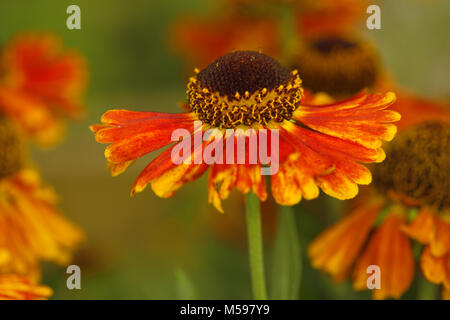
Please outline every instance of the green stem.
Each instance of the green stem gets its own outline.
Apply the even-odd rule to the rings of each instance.
[[[418,280],[418,286],[417,299],[420,300],[436,300],[437,298],[438,291],[437,290],[437,285],[431,283],[427,280],[421,275]]]
[[[280,209],[278,230],[274,248],[271,275],[271,282],[269,287],[270,291],[270,298],[280,300],[295,300],[299,298],[302,264],[302,254],[295,212],[293,207],[281,206]]]
[[[259,206],[259,200],[257,196],[251,192],[246,195],[246,218],[248,238],[250,268],[252,283],[253,295],[256,300],[266,300],[267,296],[264,270],[263,247],[261,221]]]

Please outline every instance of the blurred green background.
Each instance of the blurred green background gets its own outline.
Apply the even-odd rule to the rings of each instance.
[[[186,80],[185,62],[170,51],[168,30],[172,22],[183,13],[207,14],[220,6],[217,0],[178,0],[90,1],[42,0],[38,1],[16,0],[0,2],[0,43],[4,43],[19,31],[52,31],[62,37],[66,47],[77,49],[85,55],[90,68],[90,84],[86,99],[86,116],[82,121],[70,124],[65,142],[50,151],[33,150],[33,157],[47,182],[54,186],[61,199],[61,207],[68,217],[80,225],[86,232],[88,239],[76,256],[74,263],[80,265],[82,272],[82,290],[69,291],[65,285],[65,268],[45,263],[43,282],[55,289],[54,299],[164,299],[191,298],[218,299],[243,299],[251,297],[241,200],[237,193],[225,204],[225,213],[236,215],[234,223],[228,228],[230,221],[207,204],[206,177],[183,188],[170,200],[158,198],[148,190],[130,199],[129,192],[134,179],[153,155],[140,160],[125,173],[113,180],[107,171],[103,154],[104,146],[96,143],[87,125],[99,122],[100,115],[112,107],[126,107],[133,110],[149,110],[165,112],[179,112],[177,103],[184,99]],[[378,46],[386,66],[399,84],[426,96],[450,100],[450,40],[450,0],[396,0],[392,1],[373,1],[382,7],[382,31],[364,31]],[[340,203],[322,196],[316,200],[296,206],[299,229],[304,246],[326,226],[338,220]],[[354,293],[349,282],[337,286],[309,266],[309,262],[303,258],[301,298],[335,299],[339,298],[354,299],[370,297],[369,293]],[[71,4],[79,4],[83,20],[81,30],[66,30],[66,7]],[[270,274],[272,241],[266,240],[267,269]],[[414,296],[414,285],[405,297]],[[277,223],[269,217],[269,224]]]

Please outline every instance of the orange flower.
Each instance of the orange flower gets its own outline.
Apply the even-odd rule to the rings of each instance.
[[[188,58],[192,66],[198,66],[205,67],[214,60],[230,51],[245,50],[261,51],[271,56],[278,56],[280,51],[279,28],[275,19],[268,16],[263,17],[239,15],[237,14],[227,14],[219,17],[204,18],[194,17],[186,17],[177,21],[172,28],[172,46],[176,52]]]
[[[448,152],[450,148],[450,127],[449,123],[431,122],[403,131],[390,146],[388,150],[388,159],[374,170],[374,189],[370,190],[368,200],[362,201],[350,215],[318,236],[309,246],[309,254],[313,266],[331,274],[335,280],[343,280],[353,268],[353,283],[356,290],[367,289],[367,268],[371,265],[379,265],[381,272],[381,289],[374,289],[373,294],[375,299],[398,298],[409,288],[414,276],[414,258],[409,237],[425,244],[421,260],[422,271],[427,279],[431,282],[444,285],[444,296],[450,285],[450,227],[447,211],[450,207],[449,183],[450,163]],[[420,212],[416,217],[411,209],[419,208]]]
[[[366,241],[374,225],[376,217],[384,203],[377,198],[366,205],[359,207],[347,217],[325,231],[316,238],[309,246],[308,251],[313,267],[325,271],[333,276],[334,281],[341,281],[347,277],[356,258]]]
[[[30,275],[34,277],[38,275],[38,263],[42,260],[52,261],[63,265],[69,262],[74,249],[81,241],[83,237],[82,232],[75,226],[61,215],[55,207],[55,195],[51,189],[42,185],[39,175],[35,171],[28,169],[23,169],[16,174],[10,177],[0,180],[0,273],[6,273],[10,272]]]
[[[12,274],[5,274],[0,276],[0,300],[39,300],[46,299],[52,295],[53,291],[49,287],[35,284],[28,278]]]
[[[341,35],[351,33],[363,19],[369,3],[365,0],[295,0],[299,7],[296,17],[298,30],[302,37],[311,39],[322,36]]]
[[[403,228],[406,234],[417,241],[426,245],[422,253],[420,262],[423,273],[426,279],[433,283],[444,285],[444,292],[443,297],[445,297],[445,292],[450,290],[450,222],[449,218],[450,216],[448,212],[442,217],[437,214],[433,208],[423,207],[417,217],[411,224]]]
[[[86,82],[86,69],[84,61],[80,55],[74,52],[64,51],[59,40],[53,35],[26,34],[18,36],[5,47],[1,56],[1,67],[3,71],[0,80],[0,111],[18,123],[25,133],[35,138],[43,144],[53,143],[59,138],[62,125],[60,121],[62,115],[79,115],[82,108],[81,100]]]
[[[373,297],[376,299],[385,299],[389,297],[398,298],[408,289],[413,279],[414,273],[414,258],[410,242],[407,236],[402,232],[401,228],[405,222],[406,218],[404,213],[400,209],[397,213],[395,206],[387,215],[380,226],[379,226],[371,237],[366,248],[359,259],[355,267],[353,278],[353,283],[355,290],[363,290],[367,289],[367,267],[371,265],[375,265],[379,267],[381,271],[381,288],[373,291]]]
[[[274,129],[279,129],[279,158],[270,162],[272,166],[279,165],[279,171],[271,176],[273,194],[276,201],[283,205],[294,205],[303,198],[312,199],[318,196],[320,187],[324,192],[339,199],[353,198],[358,192],[358,184],[370,184],[372,175],[361,163],[382,162],[385,156],[381,146],[381,140],[392,140],[397,128],[391,124],[400,118],[399,114],[385,109],[395,101],[395,94],[360,94],[348,100],[325,106],[318,106],[302,104],[303,91],[300,78],[296,71],[290,72],[269,57],[255,52],[235,52],[222,57],[190,79],[187,94],[191,112],[183,114],[167,114],[152,112],[135,112],[124,110],[110,110],[102,116],[102,124],[92,126],[97,142],[112,144],[104,151],[113,175],[120,174],[139,157],[173,143],[171,135],[175,129],[184,129],[194,135],[214,127],[220,134],[214,138],[190,144],[190,151],[179,165],[170,158],[184,144],[185,140],[164,151],[147,166],[134,183],[132,193],[142,191],[149,182],[153,190],[161,198],[171,197],[178,188],[200,176],[211,166],[209,178],[209,202],[222,212],[221,201],[227,198],[231,189],[236,188],[245,194],[252,190],[263,202],[267,196],[264,177],[261,173],[262,161],[251,162],[249,158],[250,128],[260,138],[256,141],[272,141]],[[218,161],[208,164],[204,161],[194,161],[198,155],[212,150],[224,160],[229,153],[233,163],[222,164]],[[238,141],[245,139],[245,157],[241,163],[235,160],[237,152],[232,152],[224,146],[231,140],[231,149],[236,150]],[[243,129],[230,138],[226,129]],[[193,128],[196,120],[202,121],[202,127]],[[263,142],[257,142],[259,151],[267,145]],[[187,133],[184,138],[191,137]]]

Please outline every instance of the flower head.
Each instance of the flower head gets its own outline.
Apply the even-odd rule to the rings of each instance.
[[[348,97],[357,93],[366,88],[373,88],[380,77],[380,71],[379,60],[376,51],[369,43],[348,37],[340,36],[326,36],[307,41],[300,47],[292,63],[297,68],[302,72],[303,81],[305,88],[314,92],[324,92],[334,97]]]
[[[401,133],[389,147],[387,161],[376,167],[374,175],[374,186],[368,198],[361,202],[352,213],[317,237],[309,246],[309,253],[313,266],[331,274],[335,280],[344,280],[352,271],[354,289],[359,290],[367,289],[367,268],[372,265],[379,265],[381,273],[381,288],[373,291],[374,298],[383,299],[390,297],[399,298],[411,285],[414,275],[414,259],[411,238],[424,244],[421,260],[421,268],[426,278],[431,282],[444,285],[444,291],[449,289],[450,271],[450,253],[449,186],[450,160],[447,155],[450,148],[450,127],[448,123],[426,122]]]
[[[400,118],[399,114],[385,109],[395,101],[395,94],[360,94],[348,100],[324,106],[302,104],[304,93],[299,73],[295,70],[290,72],[273,59],[260,53],[247,51],[239,51],[223,56],[190,79],[187,92],[188,106],[191,112],[183,114],[167,114],[152,112],[135,112],[124,110],[110,110],[102,116],[102,124],[91,127],[98,142],[111,143],[104,152],[113,175],[120,174],[139,157],[173,143],[171,136],[175,129],[187,130],[186,138],[215,128],[214,138],[190,144],[190,154],[176,165],[170,156],[179,150],[185,139],[163,152],[148,165],[135,181],[132,193],[142,191],[149,182],[154,192],[161,197],[169,197],[184,184],[197,178],[211,166],[209,178],[209,201],[222,211],[220,201],[227,198],[230,191],[235,187],[243,193],[253,190],[261,200],[266,200],[265,180],[260,168],[269,164],[279,166],[279,170],[271,175],[272,192],[277,202],[286,205],[298,203],[303,196],[309,200],[318,196],[320,187],[324,192],[339,199],[353,198],[358,192],[357,184],[367,184],[371,182],[371,173],[359,163],[382,162],[385,155],[381,148],[381,140],[391,140],[397,131],[392,123]],[[252,138],[259,152],[269,144],[268,153],[272,156],[279,150],[278,156],[268,161],[261,161],[261,156],[253,162],[250,158]],[[209,152],[214,156],[234,160],[226,163],[219,160],[208,163],[195,161],[196,155]],[[238,150],[245,150],[243,158],[235,160]],[[201,120],[201,127],[195,127],[193,122]],[[231,140],[231,149],[224,145]],[[239,139],[246,142],[239,147]],[[279,132],[279,141],[275,134]]]
[[[389,158],[375,170],[375,187],[380,190],[389,191],[402,196],[403,199],[411,199],[410,201],[422,205],[432,206],[438,209],[450,208],[450,180],[447,178],[450,171],[450,125],[437,122],[425,122],[418,127],[404,132],[389,148]]]
[[[35,138],[43,144],[49,144],[55,142],[60,137],[61,125],[60,120],[62,116],[67,115],[74,116],[79,115],[82,108],[82,97],[86,83],[86,70],[85,63],[81,56],[74,52],[64,51],[58,38],[48,34],[27,34],[19,36],[9,43],[1,52],[0,95],[0,112],[16,121],[24,133]]]
[[[187,17],[183,17],[176,21],[172,28],[172,46],[175,52],[182,54],[190,62],[192,66],[198,66],[205,67],[219,57],[229,52],[239,50],[260,50],[271,56],[275,56],[279,54],[281,46],[281,40],[278,34],[279,28],[275,19],[269,16],[261,17],[231,13],[232,14],[228,14],[216,16],[212,18]]]
[[[366,9],[369,5],[367,0],[317,0],[313,1],[309,0],[294,0],[298,5],[299,10],[297,11],[296,20],[299,33],[306,39],[311,39],[319,37],[347,34],[352,33],[357,25],[364,19]]]
[[[41,285],[35,284],[28,278],[12,274],[2,274],[0,277],[0,300],[39,300],[46,299],[52,295],[53,291],[49,287]]]
[[[241,126],[254,127],[267,127],[272,122],[281,122],[291,119],[303,96],[302,82],[297,72],[290,72],[273,59],[265,55],[254,52],[243,51],[228,54],[220,58],[200,72],[196,77],[191,78],[188,87],[188,104],[198,119],[213,127],[229,129]]]

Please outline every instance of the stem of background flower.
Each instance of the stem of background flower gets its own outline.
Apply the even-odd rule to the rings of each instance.
[[[264,268],[262,231],[260,210],[259,207],[259,199],[254,193],[250,192],[246,196],[246,218],[248,238],[249,250],[250,271],[251,273],[252,287],[254,299],[259,300],[267,300],[267,295]]]
[[[438,286],[429,282],[428,280],[423,277],[423,275],[420,275],[418,279],[418,287],[417,294],[416,298],[419,300],[436,300],[438,295]]]

